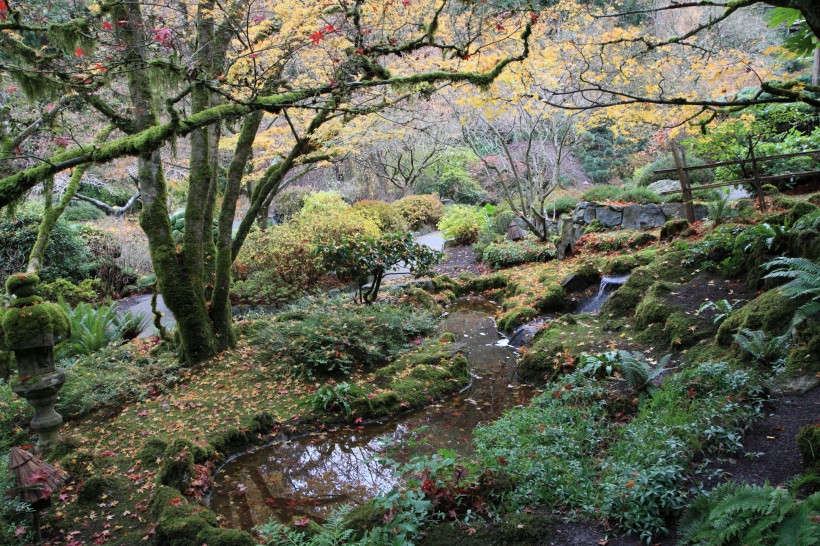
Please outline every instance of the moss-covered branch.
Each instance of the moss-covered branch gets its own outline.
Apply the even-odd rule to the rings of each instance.
[[[47,207],[39,227],[37,239],[30,254],[27,273],[37,273],[40,269],[49,238],[56,223],[65,210],[77,191],[81,180],[90,164],[85,164],[76,168],[72,175],[60,201],[55,207]],[[104,142],[111,133],[113,126],[106,126],[95,138],[95,144]]]

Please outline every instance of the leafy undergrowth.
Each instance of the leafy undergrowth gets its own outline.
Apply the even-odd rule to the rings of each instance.
[[[456,392],[470,381],[466,359],[451,337],[425,340],[417,336],[432,329],[432,317],[414,309],[401,308],[388,329],[398,333],[386,354],[384,345],[371,348],[380,358],[365,366],[353,366],[344,377],[283,372],[283,368],[271,361],[269,347],[259,344],[258,332],[275,328],[278,321],[263,320],[242,324],[239,347],[193,369],[177,369],[173,377],[149,373],[172,361],[172,355],[144,341],[109,350],[93,359],[97,365],[109,366],[97,378],[74,374],[74,385],[65,392],[77,406],[63,405],[71,417],[62,430],[62,440],[50,457],[71,474],[72,480],[60,492],[44,532],[53,540],[75,546],[82,544],[135,544],[144,540],[167,544],[209,543],[242,544],[251,537],[216,528],[211,514],[189,500],[201,499],[207,489],[214,462],[238,449],[284,434],[315,430],[336,424],[389,415],[429,403]],[[25,404],[9,399],[2,408],[17,416],[8,445],[23,439]],[[150,503],[153,493],[161,491],[165,504]],[[352,311],[346,308],[338,313],[378,314],[378,310]],[[373,336],[386,333],[375,327]],[[83,384],[91,390],[76,392]],[[362,326],[354,321],[349,327]]]

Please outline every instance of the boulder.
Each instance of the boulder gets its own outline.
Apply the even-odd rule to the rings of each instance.
[[[676,203],[668,203],[661,205],[661,209],[668,219],[677,218],[686,218],[685,209],[683,203],[674,202]]]
[[[583,221],[584,224],[588,224],[595,220],[597,215],[597,206],[593,204],[589,204],[584,210]]]
[[[600,224],[609,228],[618,226],[622,223],[623,212],[615,211],[607,207],[601,207],[596,212],[596,217]]]
[[[665,179],[653,183],[647,186],[647,188],[661,195],[672,192],[681,190],[681,185],[679,180]]]
[[[586,211],[588,203],[586,201],[582,201],[577,203],[573,213],[573,218],[575,222],[582,222],[584,218]]]
[[[642,207],[638,219],[639,228],[644,229],[653,228],[663,226],[666,221],[666,217],[661,207],[656,204],[649,204]]]
[[[621,224],[624,229],[637,229],[641,226],[639,221],[642,207],[636,204],[627,205],[623,210],[622,222]]]
[[[565,291],[570,293],[583,291],[591,285],[590,279],[582,275],[575,274],[571,274],[563,281],[562,286]]]

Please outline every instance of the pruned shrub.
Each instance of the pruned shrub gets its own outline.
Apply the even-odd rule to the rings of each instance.
[[[494,268],[498,268],[509,267],[525,263],[550,261],[556,257],[554,246],[540,243],[530,240],[524,240],[519,242],[505,241],[498,243],[493,243],[486,246],[483,252],[483,261]]]
[[[445,211],[444,206],[436,195],[410,195],[395,202],[393,205],[404,218],[411,230],[419,230],[426,226],[436,226],[442,218]]]

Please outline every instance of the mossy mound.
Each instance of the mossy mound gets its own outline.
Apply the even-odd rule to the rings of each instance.
[[[164,458],[156,475],[157,483],[163,485],[172,487],[180,491],[185,491],[193,474],[195,461],[193,444],[186,440],[178,439],[167,446],[164,454]]]
[[[807,201],[787,196],[782,194],[772,197],[772,205],[778,208],[785,209],[789,219],[793,221],[805,215],[818,211],[818,206]]]
[[[689,226],[688,220],[684,219],[669,219],[662,227],[660,233],[660,240],[671,240],[683,233]]]
[[[360,417],[380,417],[392,415],[411,409],[418,408],[456,392],[469,383],[470,375],[467,360],[460,346],[448,342],[432,341],[417,351],[404,356],[375,372],[372,376],[372,381],[380,387],[377,393],[358,391],[352,393],[348,400],[351,408],[351,414]]]
[[[642,342],[652,345],[660,344],[673,349],[679,349],[691,346],[699,340],[698,321],[688,314],[679,306],[669,302],[664,296],[670,294],[675,287],[666,282],[660,281],[652,285],[648,292],[635,309],[635,326],[641,330],[639,338]]]
[[[498,328],[502,331],[510,331],[532,320],[538,315],[538,311],[532,307],[524,306],[516,307],[504,313],[498,320]]]
[[[92,476],[83,482],[78,491],[77,501],[81,504],[95,504],[101,502],[102,499],[112,496],[113,492],[123,489],[127,487],[125,479],[112,477],[100,476]]]
[[[775,289],[763,293],[754,300],[732,313],[719,327],[716,339],[721,346],[728,346],[732,343],[734,335],[742,329],[757,330],[762,330],[770,335],[782,335],[788,328],[795,311],[800,304],[798,300],[786,298]]]
[[[540,313],[552,313],[562,311],[566,309],[568,305],[568,300],[562,286],[556,282],[547,286],[546,289],[537,294],[534,306]]]
[[[616,317],[624,317],[632,314],[647,292],[656,281],[666,281],[675,283],[687,280],[692,274],[682,265],[685,257],[685,252],[677,251],[656,256],[651,263],[633,270],[629,278],[624,285],[615,291],[602,307],[601,314],[605,316]]]
[[[444,310],[430,293],[418,287],[410,287],[405,293],[400,300],[403,303],[408,303],[416,307],[427,310],[435,316],[438,316],[442,314]]]
[[[496,273],[489,275],[480,276],[468,273],[458,276],[458,285],[455,291],[459,296],[471,293],[478,293],[507,287],[509,280],[509,275],[502,273]]]
[[[812,320],[808,324],[803,326],[798,329],[798,344],[791,349],[787,358],[786,371],[789,376],[814,375],[820,373],[820,341],[820,321]]]
[[[608,275],[622,275],[628,273],[639,266],[638,260],[634,256],[624,255],[607,260],[603,266],[603,272]]]
[[[154,544],[166,546],[197,546],[203,544],[226,546],[252,546],[257,544],[250,535],[242,531],[219,528],[216,517],[212,512],[201,506],[189,503],[178,491],[170,487],[160,486],[155,492],[151,505],[151,509],[156,521]]]

